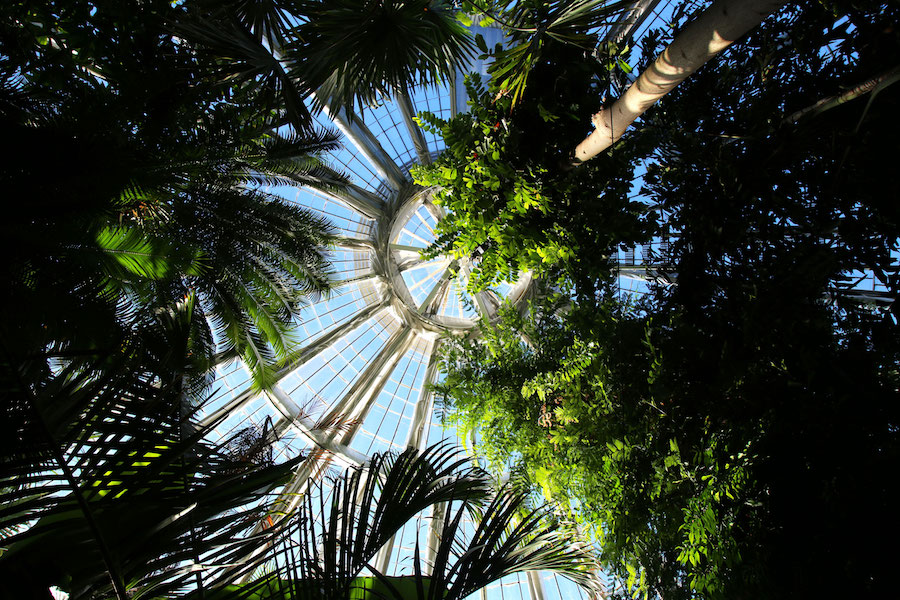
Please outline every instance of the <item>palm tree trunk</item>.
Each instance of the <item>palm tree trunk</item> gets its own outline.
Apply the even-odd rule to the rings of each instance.
[[[592,121],[597,129],[576,147],[572,162],[576,165],[592,158],[608,148],[622,136],[629,125],[658,100],[721,51],[761,22],[764,18],[787,2],[787,0],[716,0],[712,5],[682,31],[647,70],[633,83],[617,101],[593,116]]]

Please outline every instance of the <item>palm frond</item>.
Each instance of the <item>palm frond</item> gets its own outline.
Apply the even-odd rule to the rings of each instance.
[[[191,285],[197,290],[217,337],[223,342],[220,352],[236,351],[244,358],[254,375],[256,384],[261,387],[272,386],[276,366],[290,357],[295,345],[291,332],[293,321],[304,296],[327,293],[331,287],[330,269],[324,255],[324,245],[330,241],[330,232],[324,219],[269,194],[231,187],[205,186],[192,191],[192,196],[173,208],[178,229],[171,230],[186,246],[201,248],[210,268],[189,280]]]
[[[511,94],[513,107],[523,96],[531,69],[540,62],[543,48],[551,40],[590,49],[597,41],[591,31],[604,24],[623,11],[630,9],[634,3],[628,0],[559,0],[554,2],[524,2],[513,4],[503,14],[503,21],[510,25],[506,27],[509,37],[509,44],[506,48],[494,54],[494,61],[488,70],[492,77],[492,86],[504,93]]]
[[[302,186],[327,191],[339,189],[349,182],[345,174],[335,170],[324,162],[322,155],[340,147],[338,133],[325,129],[302,135],[294,133],[286,135],[272,133],[251,144],[230,170],[236,180],[247,183],[251,182],[261,186]]]
[[[431,0],[366,0],[361,3],[354,0],[339,0],[319,1],[307,0],[300,3],[300,11],[309,18],[294,31],[295,42],[287,47],[286,57],[291,64],[291,76],[306,81],[310,92],[316,92],[316,101],[337,108],[351,109],[355,103],[366,107],[391,96],[396,90],[410,90],[416,84],[428,85],[448,80],[453,70],[461,67],[466,59],[473,55],[473,45],[468,30],[457,21],[448,3]]]
[[[172,24],[173,32],[195,45],[205,57],[213,60],[218,65],[209,76],[222,84],[245,83],[268,91],[273,107],[283,107],[293,127],[302,132],[310,132],[313,127],[312,118],[303,100],[306,93],[290,76],[281,61],[255,33],[228,11],[228,7],[220,7],[211,11],[198,10],[189,17]]]
[[[160,280],[172,277],[176,272],[189,276],[199,275],[203,267],[200,257],[194,252],[184,252],[166,240],[152,237],[136,228],[118,227],[104,227],[97,234],[96,241],[97,257],[108,276],[120,280],[126,280],[130,277],[153,280]]]
[[[279,0],[237,0],[234,4],[233,11],[239,22],[249,29],[258,39],[266,41],[270,47],[282,47],[285,43],[285,34],[291,27],[291,14],[294,2]]]
[[[596,575],[599,565],[591,547],[586,541],[581,541],[574,527],[565,525],[554,518],[549,507],[540,508],[520,515],[526,495],[502,488],[478,520],[474,534],[461,551],[443,540],[458,539],[463,520],[464,509],[460,506],[452,517],[445,520],[435,560],[435,568],[432,575],[436,587],[448,589],[447,598],[463,598],[509,574],[532,570],[551,571],[567,577],[588,591],[599,591],[600,583]]]
[[[588,544],[575,544],[572,529],[551,518],[550,508],[527,511],[522,517],[523,495],[505,489],[492,496],[491,478],[454,449],[439,444],[420,453],[410,449],[398,455],[376,454],[366,466],[350,471],[336,481],[328,496],[323,488],[305,495],[302,509],[287,520],[291,523],[283,529],[276,553],[281,564],[268,572],[267,581],[278,597],[288,597],[285,588],[295,593],[297,598],[346,598],[353,587],[374,585],[359,579],[365,569],[377,579],[379,594],[394,598],[462,598],[505,575],[526,570],[549,570],[563,574],[588,589],[597,589],[596,564]],[[421,552],[416,548],[414,581],[405,583],[383,575],[371,563],[377,552],[409,521],[433,505],[452,508],[443,520],[431,576],[422,576]],[[469,540],[463,534],[465,517],[478,512],[478,524]],[[322,515],[321,523],[310,515]]]
[[[20,385],[8,387],[11,405],[20,406],[19,451],[4,454],[0,466],[0,481],[16,483],[0,489],[0,528],[17,530],[4,543],[10,548],[0,559],[3,592],[20,594],[54,585],[65,587],[73,599],[109,589],[111,576],[121,597],[125,587],[156,594],[174,592],[194,583],[197,557],[212,565],[237,561],[265,546],[274,532],[248,535],[265,515],[265,508],[252,507],[277,483],[282,482],[302,457],[283,464],[258,467],[230,455],[226,448],[204,441],[209,430],[196,429],[190,420],[194,410],[187,404],[178,367],[186,364],[184,353],[190,344],[178,335],[190,335],[191,302],[184,306],[181,331],[169,346],[179,350],[161,361],[174,361],[171,379],[135,372],[129,361],[117,368],[107,365],[90,371],[70,364],[35,388],[20,379]],[[213,582],[217,569],[203,568],[205,578]],[[5,377],[12,365],[5,363]]]

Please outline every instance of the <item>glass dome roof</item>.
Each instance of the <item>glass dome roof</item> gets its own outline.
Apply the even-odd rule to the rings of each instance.
[[[435,415],[428,385],[439,376],[436,358],[442,333],[473,328],[481,316],[492,317],[503,300],[520,301],[529,293],[530,277],[470,297],[465,290],[470,263],[441,257],[425,261],[420,254],[435,238],[434,229],[442,209],[431,201],[431,191],[415,186],[408,175],[411,164],[427,164],[444,149],[442,140],[414,124],[414,115],[423,110],[445,119],[465,108],[461,73],[450,85],[412,90],[352,116],[342,111],[323,110],[316,117],[322,126],[341,130],[344,145],[329,158],[350,177],[350,189],[336,194],[286,187],[267,190],[327,218],[338,234],[337,244],[330,252],[336,286],[330,295],[308,303],[296,317],[295,339],[304,349],[297,360],[280,371],[277,384],[267,393],[253,389],[248,369],[237,360],[219,367],[214,396],[200,415],[203,425],[214,425],[213,435],[224,441],[249,426],[276,430],[275,461],[308,453],[306,462],[281,494],[288,506],[314,481],[328,482],[320,476],[330,468],[360,465],[373,453],[423,447],[457,435],[443,429]],[[526,598],[545,599],[585,597],[583,591],[568,580],[548,574],[529,573],[507,578],[480,592],[484,598]],[[421,522],[410,522],[376,560],[388,575],[410,574],[416,538],[426,548],[431,515],[422,515]],[[637,0],[631,17],[611,26],[606,35],[642,34],[652,23],[659,25],[669,2]],[[500,30],[476,27],[490,46],[500,41]],[[486,73],[483,62],[473,61],[471,70]]]

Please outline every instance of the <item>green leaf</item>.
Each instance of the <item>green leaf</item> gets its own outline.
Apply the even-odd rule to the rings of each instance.
[[[175,273],[183,273],[189,276],[200,274],[201,265],[196,254],[190,256],[183,251],[176,251],[171,243],[151,237],[137,229],[119,226],[103,228],[96,236],[97,245],[103,255],[107,273],[112,277],[121,277],[129,274],[152,280],[161,280],[171,276]]]
[[[488,48],[485,41],[484,37],[480,34],[476,34],[475,38],[475,42],[478,48],[484,53],[488,53]]]

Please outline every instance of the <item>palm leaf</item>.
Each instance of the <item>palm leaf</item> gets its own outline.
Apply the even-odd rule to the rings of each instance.
[[[265,514],[265,508],[245,508],[286,477],[302,457],[281,465],[259,468],[229,456],[226,448],[203,441],[209,430],[197,430],[190,422],[192,411],[183,368],[193,362],[186,358],[197,312],[192,302],[185,302],[181,310],[159,324],[169,330],[169,343],[150,344],[141,352],[98,362],[93,370],[70,363],[35,387],[20,376],[17,385],[7,386],[9,406],[20,407],[13,416],[20,419],[17,435],[0,462],[0,482],[9,483],[0,489],[0,528],[17,530],[4,541],[9,549],[0,559],[0,590],[12,595],[31,595],[53,584],[65,588],[74,599],[114,587],[121,597],[127,588],[162,594],[196,583],[196,570],[190,566],[201,556],[210,565],[231,563],[266,545],[272,533],[247,536]],[[152,373],[134,369],[155,349],[165,352],[152,363]],[[204,567],[202,581],[212,581],[221,569]],[[13,361],[3,363],[4,381],[12,379]]]
[[[222,85],[237,83],[250,85],[255,88],[267,90],[273,107],[283,107],[293,127],[302,132],[310,132],[313,128],[312,118],[303,101],[306,93],[290,76],[281,61],[252,30],[236,19],[227,6],[210,11],[197,10],[189,16],[171,25],[173,32],[195,45],[204,56],[218,65],[209,75]]]
[[[258,39],[266,41],[270,47],[277,48],[285,45],[285,33],[290,29],[292,20],[290,16],[293,8],[293,2],[281,0],[237,0],[234,4],[234,13],[238,20],[254,34]]]
[[[172,277],[176,272],[189,276],[198,275],[202,269],[202,262],[196,253],[182,252],[168,241],[150,237],[139,229],[119,226],[104,228],[96,235],[98,258],[102,263],[102,270],[106,272],[107,276],[121,280],[136,276],[143,279],[160,280]]]
[[[349,471],[336,482],[329,496],[321,487],[305,496],[302,510],[287,519],[290,524],[283,529],[275,553],[276,565],[246,593],[264,588],[275,598],[349,598],[351,588],[369,584],[359,579],[365,569],[379,581],[380,595],[396,598],[461,598],[508,574],[526,570],[546,569],[565,575],[586,588],[597,589],[592,555],[588,544],[573,544],[573,530],[550,519],[547,507],[520,516],[525,496],[503,489],[481,510],[491,495],[490,477],[452,449],[438,444],[421,453],[410,449],[398,455],[376,454],[364,468]],[[383,575],[371,563],[377,552],[409,521],[429,507],[442,505],[454,507],[443,522],[431,578],[422,575],[420,550],[416,548],[414,581],[408,585]],[[473,537],[467,541],[461,532],[464,516],[479,512],[483,515]],[[321,523],[311,515],[322,515]]]
[[[337,0],[321,1],[303,0],[297,9],[308,18],[294,33],[295,42],[288,45],[285,58],[291,63],[291,73],[294,78],[305,81],[309,92],[316,92],[316,101],[336,108],[352,109],[355,103],[365,106],[372,105],[400,90],[407,90],[418,84],[430,85],[440,81],[448,81],[454,69],[459,69],[474,52],[469,32],[456,20],[448,3],[431,0]]]
[[[622,11],[630,9],[633,3],[628,0],[559,0],[554,2],[527,2],[515,3],[502,13],[502,20],[509,37],[508,47],[494,54],[494,61],[488,70],[492,77],[492,86],[504,93],[511,94],[513,107],[523,96],[531,69],[540,62],[543,48],[549,41],[575,45],[589,49],[597,42],[596,37],[590,33]],[[475,6],[491,14],[491,9],[476,1]]]
[[[572,526],[567,526],[552,518],[550,507],[539,508],[520,516],[526,495],[502,488],[484,511],[469,542],[461,552],[443,540],[459,539],[463,508],[459,508],[453,518],[446,518],[432,576],[436,587],[449,589],[446,598],[463,598],[495,581],[513,573],[534,570],[550,571],[565,576],[590,592],[599,591],[599,582],[596,577],[599,565],[589,544],[583,541]]]
[[[264,388],[273,384],[276,367],[291,356],[295,345],[291,332],[296,312],[304,296],[327,293],[331,286],[329,267],[325,259],[323,246],[331,240],[325,219],[268,194],[233,187],[203,186],[191,191],[191,196],[174,206],[173,215],[178,228],[172,231],[184,245],[203,249],[209,268],[188,282],[197,291],[217,338],[223,342],[219,352],[237,352],[252,371],[256,385]]]

